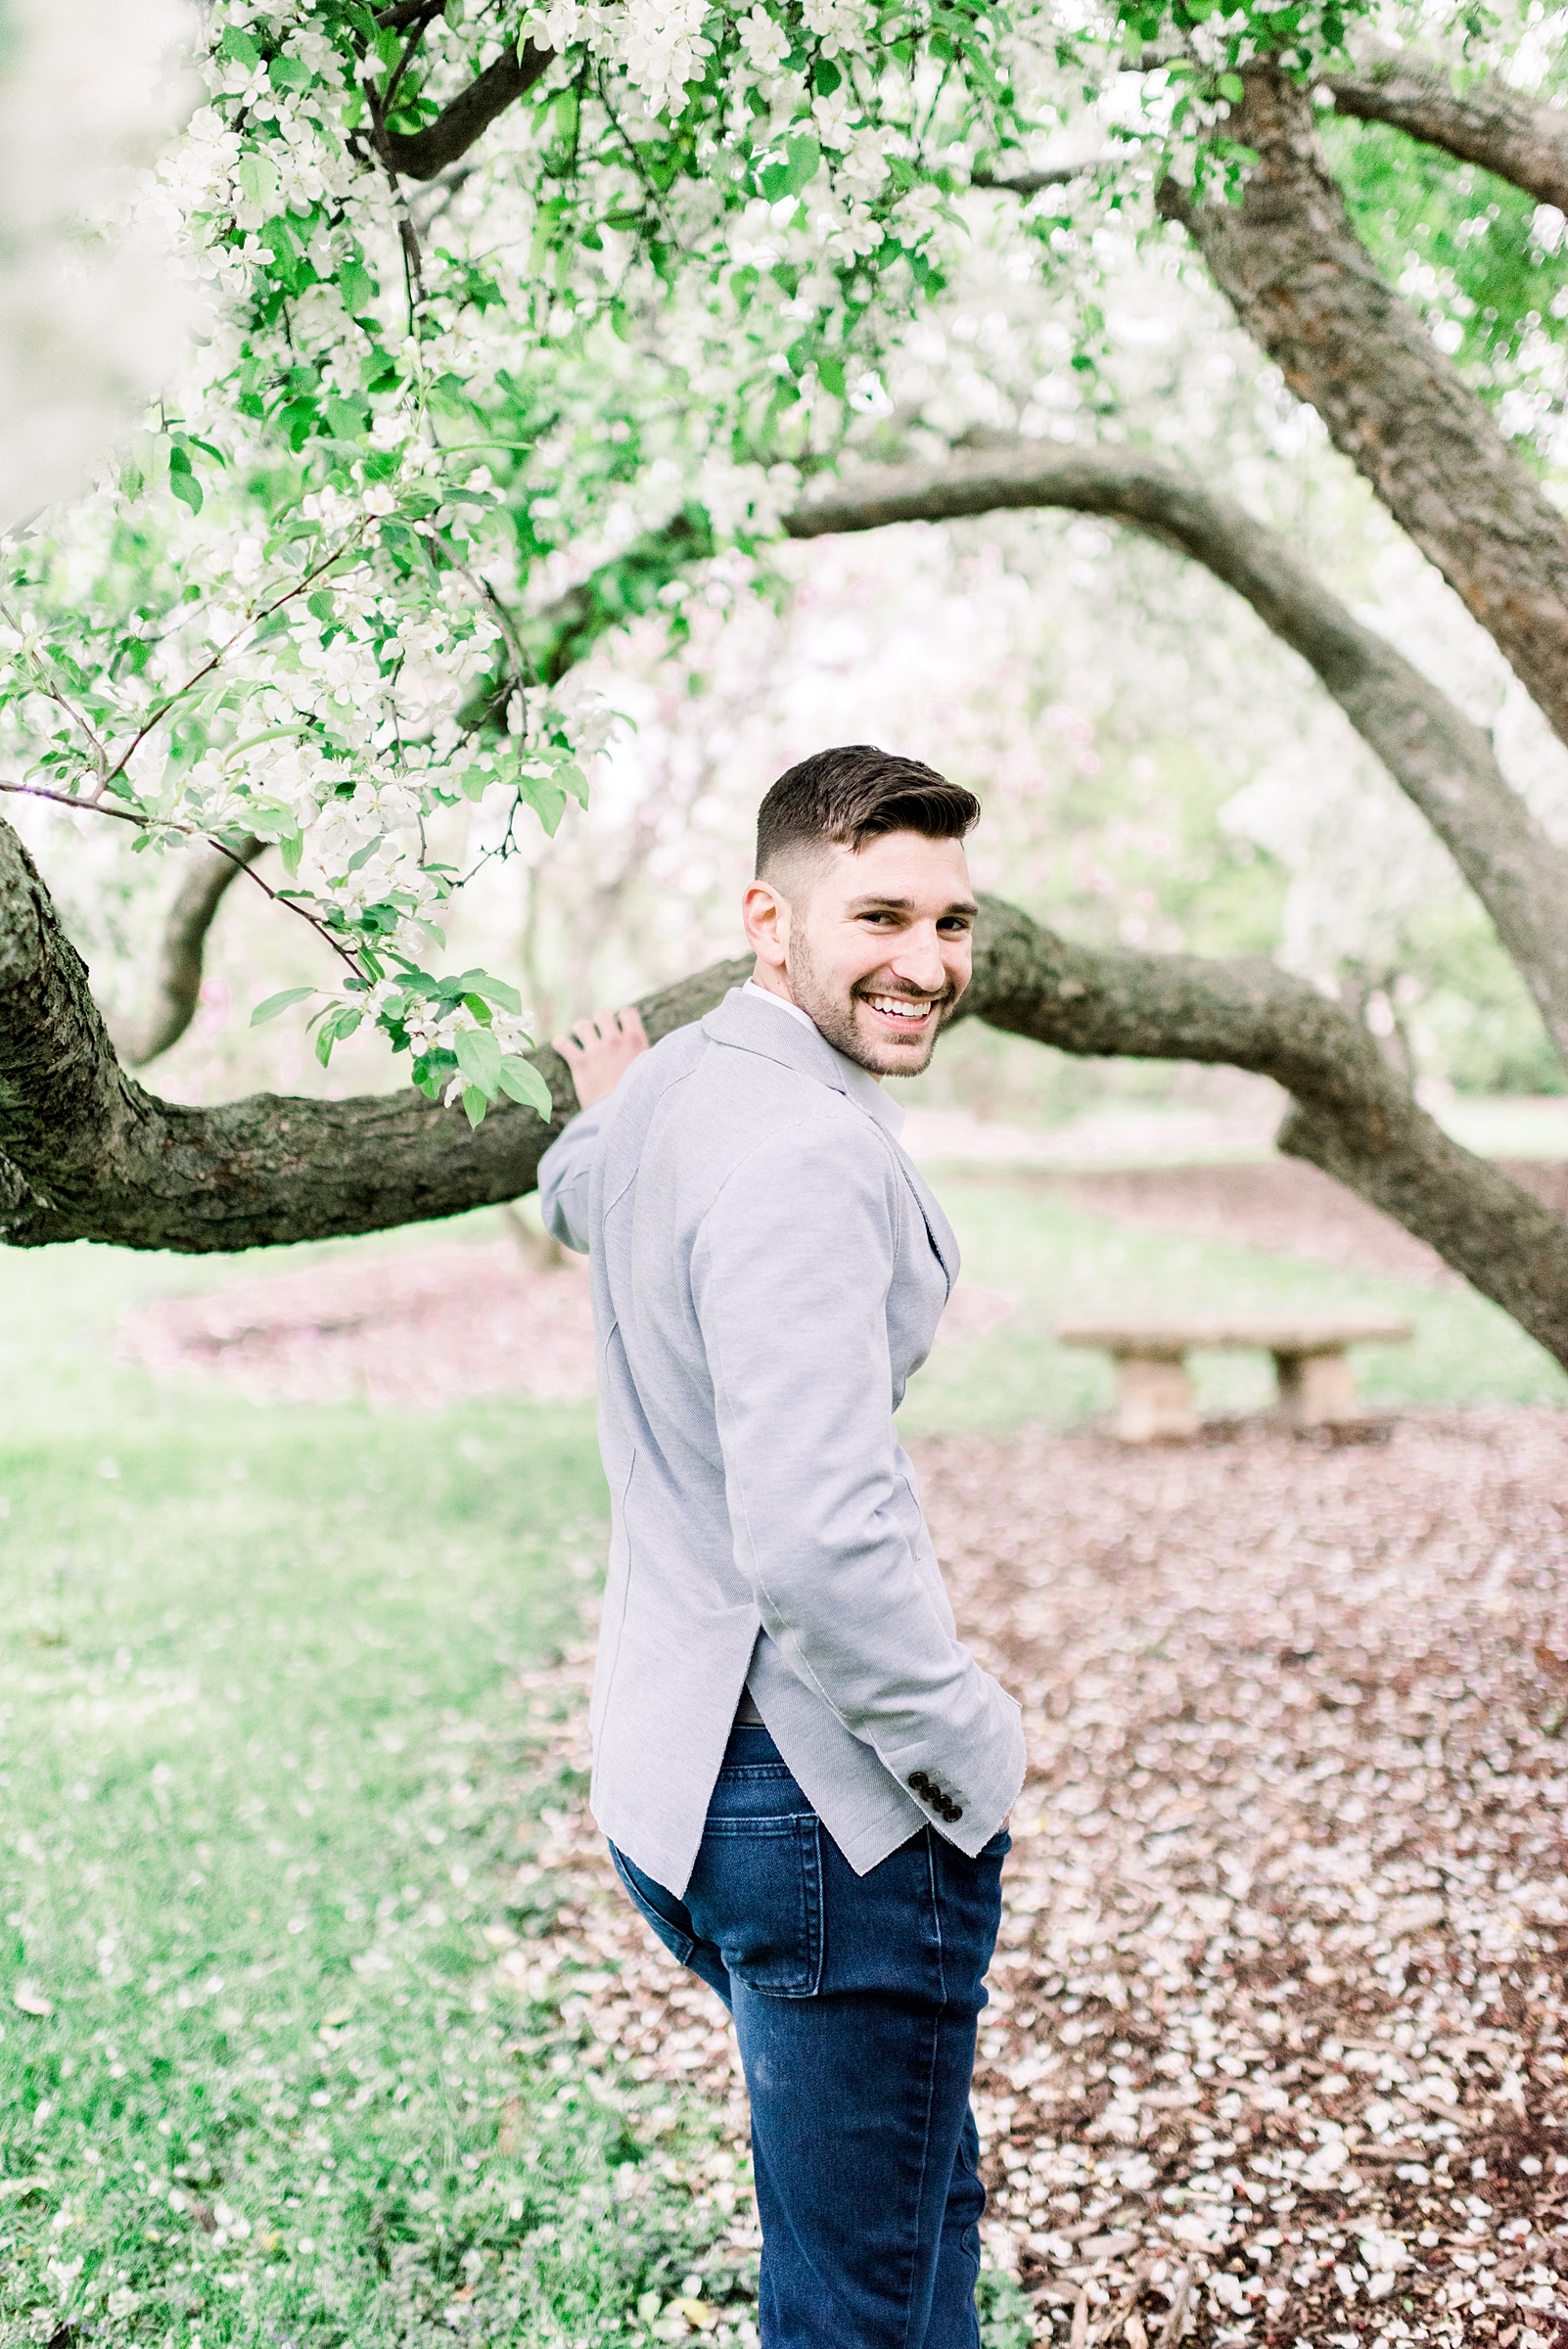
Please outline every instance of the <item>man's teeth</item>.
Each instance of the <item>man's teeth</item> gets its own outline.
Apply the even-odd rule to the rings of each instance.
[[[914,1022],[922,1021],[933,1006],[930,1000],[916,1001],[907,998],[890,997],[867,997],[872,1007],[888,1016]]]

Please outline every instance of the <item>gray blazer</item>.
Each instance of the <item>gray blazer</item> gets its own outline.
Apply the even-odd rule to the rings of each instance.
[[[590,1260],[599,1371],[599,1431],[613,1512],[610,1561],[591,1708],[594,1818],[613,1843],[674,1895],[685,1891],[738,1701],[748,1687],[783,1757],[853,1868],[863,1874],[928,1821],[971,1857],[993,1835],[1019,1793],[1026,1761],[1019,1708],[962,1646],[893,1415],[928,1351],[959,1265],[952,1230],[891,1129],[902,1121],[876,1084],[805,1021],[741,989],[699,1024],[674,1032],[634,1064],[609,1098],[573,1121],[541,1162],[538,1194],[548,1227]]]

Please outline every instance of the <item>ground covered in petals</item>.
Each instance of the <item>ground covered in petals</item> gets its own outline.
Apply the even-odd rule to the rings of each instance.
[[[1567,1939],[1568,1424],[1551,1411],[1410,1415],[1370,1444],[1301,1441],[1257,1420],[1216,1428],[1190,1449],[1131,1452],[1097,1432],[928,1443],[919,1455],[926,1500],[966,1633],[1025,1700],[1034,1769],[1014,1823],[1004,1925],[977,2084],[992,2201],[988,2253],[1023,2288],[1042,2342],[1488,2342],[1528,2349],[1568,2340],[1568,2111],[1562,1958]],[[745,2109],[721,2008],[646,1936],[619,1896],[580,1798],[559,1808],[499,1898],[516,1920],[497,1964],[534,2002],[576,2015],[583,2061],[604,2074],[702,2090],[740,2152]],[[582,1656],[528,1683],[538,1737],[564,1762],[582,1759]],[[754,2240],[744,2207],[729,2230],[732,2257]]]

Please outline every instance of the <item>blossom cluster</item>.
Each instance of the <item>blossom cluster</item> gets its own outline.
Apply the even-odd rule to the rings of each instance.
[[[1040,59],[1070,32],[1044,0],[998,8],[910,0],[760,0],[716,11],[690,0],[551,0],[505,23],[456,7],[402,27],[328,0],[215,0],[206,20],[202,101],[130,207],[144,232],[161,239],[208,321],[147,430],[93,499],[19,545],[9,604],[15,651],[0,706],[25,787],[121,806],[158,845],[191,833],[277,844],[294,904],[315,921],[347,976],[317,1015],[319,1050],[370,1018],[444,1090],[470,1061],[496,1098],[487,1049],[466,1045],[459,1004],[493,1042],[500,996],[420,978],[456,877],[430,853],[427,818],[461,798],[501,811],[503,854],[526,808],[553,832],[604,735],[605,718],[559,689],[595,635],[667,598],[676,626],[683,573],[727,545],[747,552],[776,531],[780,507],[879,395],[881,360],[920,301],[940,289],[972,170],[1037,125]],[[505,59],[521,59],[529,89],[443,169],[449,105]],[[1071,36],[1112,41],[1121,18]]]

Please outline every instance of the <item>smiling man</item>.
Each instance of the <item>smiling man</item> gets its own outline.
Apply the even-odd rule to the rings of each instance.
[[[593,1701],[593,1808],[625,1887],[660,1938],[731,2006],[749,2089],[762,2248],[761,2321],[763,2349],[976,2349],[981,2188],[969,2093],[978,2014],[998,1920],[1005,1823],[1026,1760],[1018,1707],[962,1647],[893,1416],[928,1351],[959,1265],[951,1229],[903,1150],[882,1078],[922,1071],[969,981],[975,910],[962,841],[980,813],[975,798],[918,762],[854,745],[809,758],[774,784],[760,808],[757,874],[742,906],[756,972],[708,1018],[647,1049],[635,1013],[607,1015],[562,1039],[584,1106],[540,1166],[540,1202],[552,1231],[591,1258],[612,1543]]]

